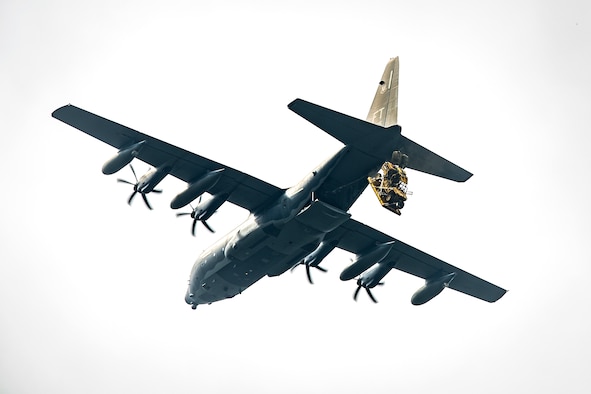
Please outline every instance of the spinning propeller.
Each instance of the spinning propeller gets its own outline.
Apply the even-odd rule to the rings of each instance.
[[[354,293],[353,297],[356,302],[359,292],[361,288],[365,288],[366,291],[369,297],[374,303],[378,302],[371,292],[370,288],[365,285],[362,280],[360,277],[357,281],[357,286],[358,286]],[[376,285],[380,285],[381,286],[385,284],[382,282],[380,282]]]
[[[136,182],[135,183],[122,179],[118,178],[117,181],[121,183],[125,183],[133,186],[133,191],[128,200],[128,204],[131,205],[131,203],[137,193],[140,193],[144,202],[149,209],[152,210],[152,208],[146,196],[147,192],[142,192],[144,191],[137,189],[140,182],[137,177],[136,173],[132,165],[130,163],[130,167],[134,176]],[[158,193],[162,193],[162,190],[153,189],[151,192]]]
[[[198,211],[200,211],[199,206],[198,204],[198,206],[194,208],[191,206],[192,211],[190,212],[177,213],[176,215],[177,217],[189,215],[193,219],[192,228],[192,235],[195,236],[195,231],[197,222],[201,220],[202,223],[211,233],[215,233],[215,230],[212,229],[203,218],[204,214],[202,211],[198,216]],[[201,198],[200,196],[199,201],[200,203]]]
[[[291,269],[292,273],[293,271],[296,267],[300,265],[304,265],[306,268],[306,273],[308,280],[310,284],[313,284],[310,267],[315,268],[322,272],[327,272],[327,269],[323,268],[318,265],[313,265],[312,263],[308,262],[304,259],[292,267]]]

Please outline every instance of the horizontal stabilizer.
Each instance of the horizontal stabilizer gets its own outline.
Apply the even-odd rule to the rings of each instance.
[[[394,150],[399,142],[401,130],[399,126],[392,126],[387,128],[346,115],[301,99],[296,99],[288,105],[288,108],[310,122],[340,141],[344,144],[355,148],[373,157],[379,158],[384,161],[389,159],[392,151]]]
[[[400,150],[409,156],[408,168],[459,182],[463,182],[469,179],[473,174],[436,154],[402,135],[400,126],[396,125],[385,128],[300,99],[296,99],[288,105],[288,108],[323,130],[346,145],[351,146],[373,157],[380,158],[384,161],[389,160],[393,150]]]
[[[407,138],[402,136],[400,151],[408,155],[409,158],[407,167],[412,169],[458,182],[464,182],[470,178],[473,174],[438,155]]]

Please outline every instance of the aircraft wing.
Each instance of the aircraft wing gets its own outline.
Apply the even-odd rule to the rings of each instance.
[[[484,280],[445,262],[353,219],[349,220],[332,232],[329,236],[329,240],[338,240],[337,247],[355,254],[360,253],[378,244],[394,241],[392,248],[382,262],[391,264],[394,268],[425,279],[452,273],[457,274],[448,286],[450,288],[489,302],[495,302],[505,294],[506,290]]]
[[[200,178],[209,171],[224,169],[219,180],[207,193],[214,194],[229,193],[228,201],[251,211],[255,211],[271,198],[283,191],[279,188],[247,174],[180,148],[79,108],[72,105],[66,105],[52,112],[53,117],[94,137],[118,149],[123,149],[141,141],[145,142],[136,157],[154,167],[171,166],[170,175],[189,183]]]

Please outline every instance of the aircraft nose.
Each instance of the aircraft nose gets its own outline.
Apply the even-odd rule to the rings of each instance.
[[[194,295],[190,292],[190,289],[188,289],[186,293],[185,298],[186,303],[191,305],[195,303],[194,298],[193,300]]]

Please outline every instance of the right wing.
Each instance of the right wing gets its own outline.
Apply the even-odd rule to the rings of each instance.
[[[281,193],[282,189],[249,175],[229,167],[162,141],[79,108],[72,105],[66,105],[52,112],[53,117],[94,137],[118,149],[122,149],[145,140],[145,142],[136,157],[141,160],[156,168],[168,164],[172,165],[169,174],[188,183],[195,181],[210,171],[224,169],[218,181],[207,193],[214,194],[230,194],[227,200],[250,211],[255,211],[271,199]]]
[[[407,244],[353,219],[350,219],[330,234],[326,240],[338,240],[337,247],[355,254],[365,251],[379,243],[393,242],[392,248],[382,262],[390,264],[394,268],[425,279],[455,273],[456,275],[449,285],[450,288],[489,302],[495,302],[505,294],[506,290],[417,249]]]

